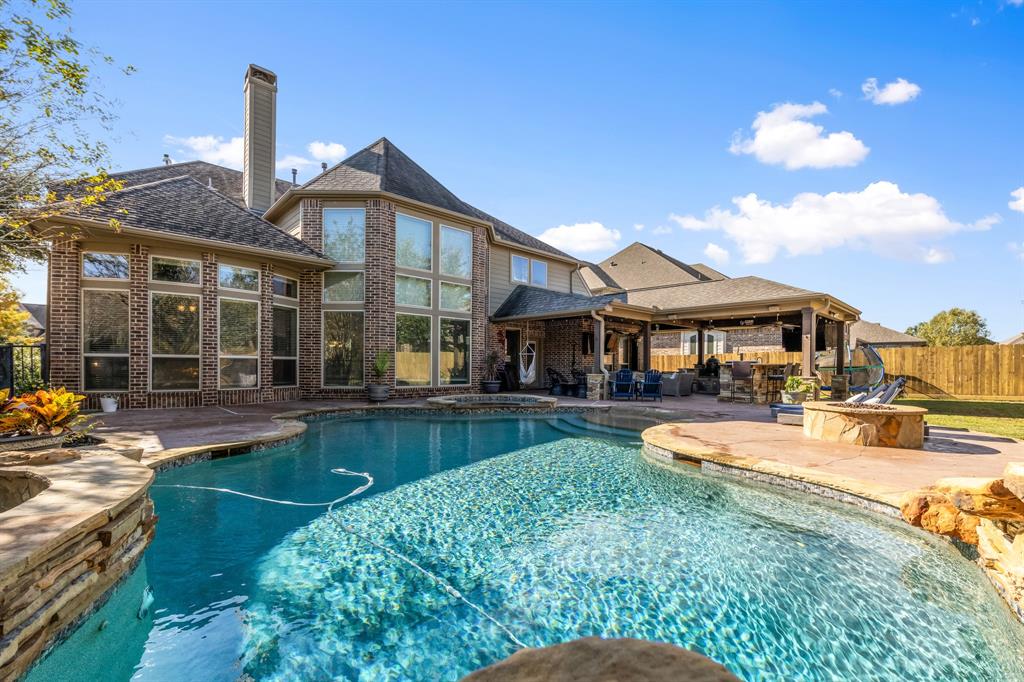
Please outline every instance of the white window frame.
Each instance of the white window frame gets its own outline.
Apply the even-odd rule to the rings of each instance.
[[[442,315],[437,317],[437,339],[438,343],[436,353],[432,353],[432,357],[436,356],[437,360],[437,364],[436,386],[440,387],[449,386],[473,386],[473,365],[472,360],[473,338],[473,321],[471,317],[455,317]],[[467,382],[463,383],[442,383],[441,378],[441,372],[440,355],[442,351],[440,346],[441,334],[440,332],[442,320],[459,321],[469,322],[468,346],[467,353],[469,370]]]
[[[328,270],[321,273],[321,299],[323,304],[328,305],[358,305],[363,306],[365,303],[365,293],[366,277],[365,270],[359,269],[353,269],[351,270]],[[333,272],[341,273],[362,275],[364,279],[363,288],[363,295],[361,299],[357,300],[349,300],[345,301],[329,300],[326,298],[327,290],[326,278],[328,273],[335,273]]]
[[[443,253],[444,241],[444,231],[449,230],[461,232],[468,234],[470,238],[470,258],[469,262],[470,268],[470,272],[469,276],[464,278],[458,274],[445,272],[442,267],[443,261],[440,256],[437,270],[439,274],[448,277],[460,279],[472,280],[473,268],[474,247],[473,240],[473,231],[448,225],[441,224],[439,232],[439,256]]]
[[[544,260],[530,258],[530,285],[541,288],[548,288],[550,269],[548,262]],[[545,280],[543,284],[538,284],[534,278],[535,264],[541,264],[544,266]]]
[[[261,302],[257,299],[232,297],[228,296],[218,296],[217,307],[217,377],[218,390],[256,390],[261,388],[261,364],[260,360],[261,342]],[[228,355],[223,353],[221,347],[221,304],[223,300],[238,301],[256,305],[256,347],[254,355]],[[228,387],[222,386],[220,370],[220,359],[233,359],[250,360],[255,359],[257,363],[257,381],[255,386],[245,387]]]
[[[203,262],[198,259],[185,258],[151,253],[149,256],[147,279],[152,284],[201,288],[203,277]],[[184,263],[194,263],[199,265],[199,283],[179,282],[153,279],[153,262],[154,258],[159,258],[163,260],[172,260]]]
[[[435,363],[437,347],[435,343],[435,325],[434,323],[435,317],[429,314],[395,311],[395,349],[394,353],[395,371],[395,384],[396,390],[420,389],[427,388],[433,388],[437,386],[434,382],[435,369],[435,365],[439,366],[439,363]],[[397,316],[402,315],[427,318],[429,322],[430,338],[430,342],[429,361],[431,365],[428,375],[428,384],[398,385],[399,378],[397,372],[398,342],[398,333]]]
[[[273,296],[285,299],[298,301],[300,294],[300,283],[298,279],[279,274],[273,274],[271,277],[271,290]],[[296,296],[292,297],[284,294],[279,294],[273,291],[273,285],[275,279],[281,279],[296,283],[295,284]]]
[[[222,262],[217,262],[217,286],[219,291],[231,291],[257,295],[261,294],[262,276],[259,269],[251,267]],[[233,287],[228,287],[220,285],[221,269],[226,267],[255,272],[257,276],[256,281],[257,285],[255,289],[240,289]]]
[[[530,283],[531,268],[530,262],[531,258],[514,253],[510,253],[510,281],[515,283],[528,284]],[[515,260],[518,258],[526,261],[526,270],[527,272],[526,279],[517,279],[515,275]]]
[[[201,295],[197,294],[174,291],[156,291],[150,290],[150,296],[148,314],[149,349],[149,358],[148,387],[150,392],[164,393],[195,392],[201,391],[203,387],[202,366],[201,356],[203,339],[203,304]],[[158,295],[171,295],[195,298],[198,302],[197,311],[200,320],[199,331],[199,345],[200,353],[195,355],[173,354],[154,354],[153,349],[153,329],[152,325],[153,313],[153,298]],[[153,362],[154,358],[167,358],[196,359],[199,364],[199,386],[194,389],[158,389],[153,387]],[[162,284],[175,284],[161,281]]]
[[[434,235],[435,231],[435,225],[433,221],[406,213],[396,212],[396,223],[395,246],[394,260],[396,269],[406,270],[415,272],[430,273],[434,273],[435,255],[434,251],[435,241]],[[397,220],[399,216],[411,219],[420,222],[427,223],[429,227],[430,243],[430,255],[431,267],[427,269],[398,264],[397,260],[398,250]]]
[[[131,312],[130,289],[91,287],[82,287],[80,291],[80,305],[79,312],[80,320],[79,329],[85,331],[84,318],[85,309],[84,305],[85,295],[87,291],[117,292],[126,294],[129,298],[129,350],[125,353],[107,353],[87,352],[84,347],[85,343],[84,334],[81,340],[80,385],[84,391],[96,393],[126,393],[130,391],[131,381],[130,377],[131,323]],[[129,358],[129,386],[123,389],[85,389],[85,364],[89,357],[124,357]],[[106,280],[106,278],[88,278],[92,280]],[[118,279],[112,281],[124,281]]]
[[[125,252],[89,249],[82,252],[80,258],[80,275],[83,280],[88,280],[94,282],[104,281],[109,282],[129,282],[131,278],[131,258],[129,253]],[[123,278],[103,277],[86,276],[84,267],[85,257],[89,254],[112,255],[125,257],[128,261],[128,272],[127,276]]]
[[[438,287],[438,310],[447,312],[462,313],[469,315],[472,313],[473,305],[473,285],[468,283],[452,281],[440,280]],[[470,308],[467,310],[461,309],[445,308],[442,303],[443,298],[441,291],[445,284],[453,286],[464,287],[469,289],[470,297]]]
[[[326,211],[337,210],[362,211],[364,219],[363,234],[363,260],[350,261],[340,260],[334,261],[335,263],[351,265],[361,265],[366,263],[366,211],[365,207],[349,206],[322,207],[321,214],[321,230],[324,247],[326,244],[326,228],[327,222],[326,215]],[[328,258],[333,260],[333,256],[326,254]]]
[[[396,272],[395,277],[395,292],[396,298],[395,305],[396,307],[417,309],[422,310],[429,310],[433,309],[434,295],[433,279]],[[404,277],[428,282],[429,288],[429,300],[428,305],[424,306],[397,302],[397,278]]]
[[[346,391],[362,391],[367,381],[365,369],[365,358],[364,358],[363,385],[326,384],[325,379],[325,364],[324,360],[325,354],[325,332],[326,326],[325,322],[326,314],[331,313],[356,313],[362,316],[363,321],[362,342],[364,357],[366,351],[366,313],[364,309],[333,309],[322,309],[321,314],[320,337],[320,384],[321,388],[334,390]]]
[[[299,349],[300,321],[301,313],[299,305],[291,305],[278,303],[274,302],[272,306],[271,325],[271,357],[272,361],[271,374],[271,384],[272,388],[293,388],[298,386],[299,378]],[[294,310],[296,316],[295,339],[295,349],[296,355],[292,356],[279,356],[273,354],[273,308],[282,308]],[[273,360],[294,360],[296,364],[296,382],[293,384],[274,385],[273,381]]]

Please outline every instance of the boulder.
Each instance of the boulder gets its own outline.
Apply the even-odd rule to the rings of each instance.
[[[901,505],[901,513],[908,523],[933,533],[955,538],[972,545],[977,544],[978,540],[976,530],[979,521],[979,517],[961,510],[945,495],[931,491],[920,491],[906,494]]]
[[[965,512],[992,519],[1009,520],[1024,520],[1024,501],[1009,490],[1001,478],[948,478],[938,480],[934,487],[935,491],[946,495],[957,508]]]
[[[1003,473],[1003,481],[1006,488],[1018,498],[1024,500],[1024,462],[1015,462],[1007,464]]]
[[[461,682],[618,682],[637,680],[647,682],[738,682],[739,678],[730,673],[725,667],[698,653],[669,644],[633,639],[603,639],[596,637],[589,637],[547,647],[521,650],[504,660],[465,676]]]

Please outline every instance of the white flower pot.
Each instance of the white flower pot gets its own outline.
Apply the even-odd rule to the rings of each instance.
[[[112,413],[117,411],[118,405],[118,398],[114,397],[101,397],[100,402],[101,408],[104,413]]]

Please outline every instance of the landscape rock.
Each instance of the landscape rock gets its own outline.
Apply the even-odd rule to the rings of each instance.
[[[1006,488],[1019,499],[1024,500],[1024,462],[1011,462],[1005,468],[1003,474],[1003,482]]]

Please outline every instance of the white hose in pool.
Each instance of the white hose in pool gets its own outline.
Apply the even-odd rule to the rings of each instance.
[[[367,472],[355,472],[342,468],[334,468],[329,472],[340,475],[365,477],[365,483],[347,494],[328,502],[306,503],[262,497],[225,488],[176,484],[155,484],[151,487],[202,490],[230,494],[263,502],[298,507],[327,507],[328,518],[341,530],[352,535],[411,567],[430,579],[438,587],[448,594],[471,608],[481,616],[495,625],[519,648],[528,648],[510,629],[498,621],[481,607],[467,599],[461,592],[448,582],[423,567],[408,557],[361,534],[351,525],[346,526],[336,519],[334,513],[334,506],[364,492],[373,485],[375,479]]]

